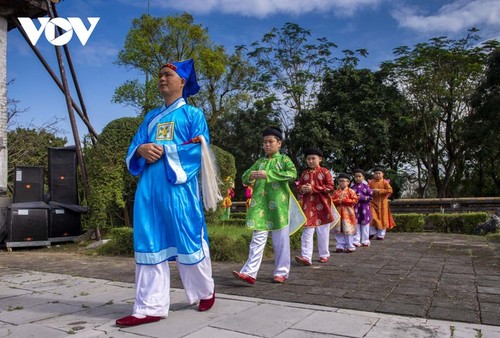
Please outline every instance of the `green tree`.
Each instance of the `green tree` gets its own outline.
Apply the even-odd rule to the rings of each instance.
[[[375,165],[384,165],[396,172],[407,160],[407,151],[404,141],[408,139],[405,109],[405,101],[396,88],[384,84],[384,78],[382,73],[377,73],[367,69],[356,69],[353,64],[346,64],[341,67],[328,73],[323,80],[316,107],[306,111],[296,117],[295,126],[291,135],[292,145],[300,154],[305,147],[316,146],[322,149],[325,155],[324,160],[324,165],[331,167],[337,172],[342,171],[350,172],[356,168],[370,169]]]
[[[127,35],[123,50],[119,52],[117,64],[140,72],[145,74],[145,82],[137,79],[127,81],[116,90],[113,98],[113,102],[131,105],[143,114],[154,107],[164,104],[157,91],[157,75],[161,66],[171,61],[176,61],[194,58],[198,77],[201,90],[197,95],[190,98],[191,102],[205,112],[210,128],[230,108],[236,106],[247,97],[244,92],[247,83],[246,79],[253,70],[243,56],[241,50],[236,50],[235,54],[229,55],[222,46],[216,44],[210,39],[207,29],[195,23],[193,18],[188,12],[181,15],[157,18],[147,15],[133,20],[131,29]]]
[[[500,128],[500,116],[499,112],[500,102],[500,49],[496,49],[491,53],[485,79],[481,83],[472,99],[472,106],[474,109],[471,114],[465,120],[464,137],[467,149],[466,156],[466,169],[465,180],[461,180],[461,195],[486,196],[500,196],[500,172],[498,168],[500,167],[500,135],[498,131]]]
[[[312,107],[315,101],[315,95],[327,66],[334,62],[331,50],[337,46],[323,37],[312,41],[311,32],[294,23],[285,23],[281,29],[274,28],[259,41],[252,43],[248,54],[256,66],[258,71],[257,77],[253,84],[253,90],[261,97],[273,97],[280,111],[281,124],[288,132],[295,116]]]
[[[420,136],[411,143],[420,172],[424,172],[428,181],[421,185],[421,196],[427,196],[426,189],[432,185],[436,188],[438,197],[445,197],[454,195],[452,188],[457,184],[451,181],[463,179],[464,169],[464,161],[467,150],[465,141],[461,136],[465,118],[472,113],[471,97],[483,77],[488,54],[497,43],[490,42],[476,47],[479,37],[476,29],[471,29],[464,39],[455,40],[444,37],[436,37],[425,43],[418,43],[413,49],[403,45],[394,50],[396,59],[383,63],[382,68],[389,74],[389,78],[402,92],[410,103],[409,107],[414,115],[413,123]]]
[[[107,228],[116,226],[131,225],[130,212],[133,202],[137,179],[129,174],[125,163],[126,153],[131,140],[142,121],[140,117],[132,118],[126,117],[111,121],[103,130],[99,137],[99,142],[93,146],[91,142],[86,142],[84,149],[87,172],[92,193],[88,204],[90,209],[89,222],[89,227]]]
[[[46,175],[48,171],[48,147],[61,147],[65,146],[67,142],[67,138],[58,137],[54,132],[49,129],[40,128],[36,129],[17,128],[7,133],[9,147],[8,158],[8,192],[12,194],[14,181],[15,169],[16,166],[42,166]]]

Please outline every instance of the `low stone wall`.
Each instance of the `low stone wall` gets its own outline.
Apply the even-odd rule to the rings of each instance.
[[[472,197],[468,198],[442,198],[420,199],[401,199],[390,201],[390,205],[392,213],[424,213],[422,214],[439,213],[481,212],[494,213],[500,210],[500,197]]]

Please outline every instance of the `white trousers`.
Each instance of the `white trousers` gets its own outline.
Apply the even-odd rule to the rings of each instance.
[[[284,276],[288,278],[290,267],[290,251],[289,228],[288,226],[279,230],[271,231],[274,254],[275,267],[273,272],[274,276]],[[252,237],[249,250],[249,256],[247,261],[240,272],[256,279],[263,257],[264,250],[269,232],[267,231],[254,231]]]
[[[304,227],[301,238],[301,255],[306,258],[312,263],[313,245],[314,247],[313,236],[316,231],[317,238],[318,252],[320,257],[330,257],[329,247],[329,243],[330,223],[324,224],[317,227]]]
[[[336,244],[336,248],[345,250],[347,249],[351,250],[355,250],[355,247],[353,241],[354,235],[348,235],[341,233],[337,233],[335,234]]]
[[[369,224],[359,225],[359,223],[356,227],[357,229],[353,239],[353,244],[357,245],[361,244],[365,244],[370,245],[369,234],[370,229],[370,225]]]
[[[136,297],[133,309],[133,314],[152,316],[167,317],[168,315],[170,303],[170,270],[169,263],[167,261],[154,265],[136,265]],[[211,260],[208,245],[204,239],[202,243],[205,256],[203,260],[197,264],[191,265],[185,265],[177,263],[177,266],[186,295],[190,304],[192,304],[202,299],[209,299],[213,294],[215,285],[212,276]]]
[[[377,237],[380,238],[384,238],[386,233],[386,229],[377,229]]]

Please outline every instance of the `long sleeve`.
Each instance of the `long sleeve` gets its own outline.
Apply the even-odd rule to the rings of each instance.
[[[390,184],[387,180],[384,179],[384,181],[383,188],[379,189],[378,190],[378,194],[381,195],[389,195],[393,193],[393,190]]]
[[[370,202],[373,198],[373,193],[369,186],[365,184],[363,184],[362,187],[359,192],[359,198],[358,202],[363,203],[365,203]]]
[[[323,177],[323,181],[319,182],[321,184],[313,184],[312,187],[312,193],[329,193],[333,191],[334,187],[334,183],[333,178],[331,174],[328,170],[322,170]]]
[[[356,194],[352,189],[347,188],[343,190],[338,189],[335,192],[332,199],[333,203],[338,206],[352,206],[358,202],[358,198]]]
[[[254,181],[249,179],[249,177],[253,170],[254,171],[259,170],[260,164],[262,162],[261,159],[259,159],[248,169],[243,173],[242,178],[242,183],[246,185],[249,185],[253,183]]]
[[[183,184],[198,176],[201,168],[201,143],[178,144],[182,141],[178,141],[170,144],[164,144],[164,153],[163,160],[167,174],[167,180],[173,184]],[[196,109],[190,117],[189,126],[190,124],[189,139],[192,139],[198,136],[203,136],[208,144],[210,140],[208,126],[204,116],[200,110]]]
[[[300,193],[301,195],[302,188],[307,182],[305,180],[305,178],[304,178],[307,172],[308,171],[304,171],[298,181],[298,183],[296,187],[299,194]]]
[[[131,175],[136,176],[140,175],[144,169],[147,164],[146,159],[145,159],[136,153],[139,146],[145,143],[148,143],[148,134],[147,130],[148,124],[148,118],[147,116],[141,124],[138,130],[134,136],[128,149],[126,157],[126,161],[127,167]]]
[[[343,205],[352,206],[357,203],[358,203],[358,197],[355,192],[351,189],[348,188],[347,191],[342,200],[342,203]]]
[[[281,181],[291,181],[296,179],[297,175],[297,171],[291,159],[287,156],[283,155],[282,157],[282,161],[278,161],[275,166],[270,166],[270,168],[266,169],[266,177],[267,175],[266,182]]]

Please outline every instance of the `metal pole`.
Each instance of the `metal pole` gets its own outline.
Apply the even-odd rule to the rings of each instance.
[[[54,81],[61,91],[62,93],[66,93],[65,92],[63,85],[55,73],[37,48],[31,44],[28,37],[17,19],[14,20],[19,31],[40,61]],[[88,129],[92,137],[97,140],[99,136],[92,126],[90,122],[86,116],[81,110],[74,100],[70,97],[71,102],[72,106],[77,112],[80,117]]]
[[[81,146],[79,134],[72,106],[71,98],[68,84],[63,60],[61,51],[59,46],[55,46],[56,53],[61,76],[61,79],[64,91],[66,102],[67,107],[74,139],[76,150],[81,172],[84,191],[85,196],[88,202],[90,195],[90,191],[87,174],[82,151]],[[52,19],[54,18],[53,5],[50,0],[46,0],[47,5],[48,9],[49,15]],[[95,232],[98,240],[100,240],[100,234],[98,228],[96,228]]]
[[[72,78],[77,94],[79,100],[80,106],[85,117],[88,119],[88,115],[84,100],[83,101],[83,96],[81,92],[79,84],[73,64],[71,55],[69,51],[68,45],[64,45],[63,47],[70,71]],[[53,9],[55,17],[58,17],[56,6],[53,6]],[[62,30],[59,26],[58,28],[59,32],[59,36],[63,34]],[[95,141],[93,137],[92,139],[92,143],[95,144]]]

